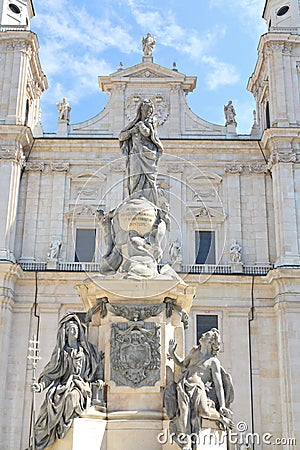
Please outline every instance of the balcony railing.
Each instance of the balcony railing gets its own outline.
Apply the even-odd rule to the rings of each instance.
[[[230,275],[238,273],[242,275],[246,275],[265,276],[272,269],[271,265],[251,266],[244,265],[241,271],[236,272],[234,267],[230,265],[212,265],[190,264],[183,264],[177,272],[187,274],[209,274]],[[100,272],[100,263],[86,262],[59,262],[53,266],[53,262],[51,265],[46,262],[21,262],[20,265],[24,271],[43,271],[52,270],[66,272]]]
[[[281,33],[296,34],[300,34],[300,27],[271,27],[269,31],[273,33]]]
[[[28,26],[24,25],[1,25],[0,28],[0,32],[11,31],[27,31],[29,30]]]

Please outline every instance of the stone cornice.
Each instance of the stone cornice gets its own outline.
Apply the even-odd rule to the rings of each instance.
[[[270,56],[277,52],[288,54],[292,54],[293,48],[300,45],[300,36],[288,33],[265,33],[260,39],[258,47],[258,58],[253,73],[249,79],[248,83],[247,88],[250,92],[254,92],[257,88],[257,84],[260,79],[260,74],[266,61],[266,57]]]

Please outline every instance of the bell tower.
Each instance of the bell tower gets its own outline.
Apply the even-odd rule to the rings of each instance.
[[[261,131],[274,127],[294,127],[300,125],[300,98],[298,94],[300,82],[300,5],[298,0],[266,0],[263,16],[269,30],[260,39],[258,50],[258,60],[254,72],[250,78],[248,88],[253,94],[256,99],[258,118]]]
[[[285,28],[289,28],[290,29],[299,27],[300,15],[300,8],[298,0],[267,0],[265,6],[263,13],[263,17],[267,24],[269,31],[273,31]]]
[[[32,0],[0,0],[0,111],[0,190],[1,194],[0,213],[0,260],[14,262],[15,228],[21,170],[24,166],[24,162],[33,144],[33,131],[39,120],[39,102],[41,94],[47,87],[47,80],[41,68],[38,53],[38,42],[36,34],[30,31],[30,22],[34,14]]]
[[[13,27],[16,26],[20,26],[25,27],[29,29],[31,19],[34,15],[33,5],[31,0],[0,0],[0,14],[1,20],[0,22],[1,26],[9,26]]]

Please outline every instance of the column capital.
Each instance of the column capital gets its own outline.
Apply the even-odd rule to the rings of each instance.
[[[23,166],[25,159],[24,153],[21,147],[16,145],[12,146],[2,146],[0,149],[0,160],[10,160],[18,163],[22,166]]]

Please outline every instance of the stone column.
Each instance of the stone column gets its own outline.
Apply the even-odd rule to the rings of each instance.
[[[23,234],[22,252],[21,261],[28,261],[35,260],[35,251],[36,235],[38,224],[38,210],[40,186],[40,182],[41,174],[44,170],[44,163],[31,161],[26,164],[27,178],[27,186],[26,199]]]
[[[0,235],[0,260],[6,260],[15,261],[14,252],[16,221],[17,208],[19,191],[21,169],[24,159],[23,152],[19,146],[15,145],[0,148],[0,190],[1,194]]]
[[[296,204],[294,182],[293,164],[296,160],[296,156],[293,152],[276,150],[273,153],[270,159],[270,165],[272,172],[274,204],[275,226],[276,250],[276,266],[289,265],[297,265],[300,263],[298,243],[296,208]]]

